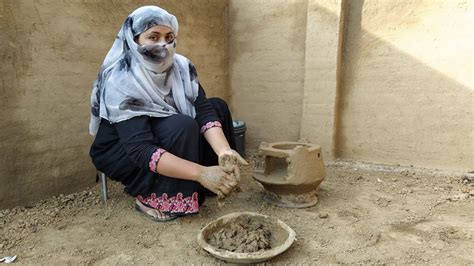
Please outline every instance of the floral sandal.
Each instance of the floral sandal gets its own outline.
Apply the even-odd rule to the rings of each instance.
[[[165,222],[174,220],[178,217],[177,216],[164,213],[156,209],[147,206],[141,202],[137,199],[136,198],[135,205],[135,209],[143,214],[150,219],[157,222]]]

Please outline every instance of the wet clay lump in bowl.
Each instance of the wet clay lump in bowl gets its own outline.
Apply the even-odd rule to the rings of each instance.
[[[290,227],[280,220],[264,215],[252,212],[236,212],[221,217],[205,226],[198,235],[198,242],[200,246],[214,256],[225,261],[235,263],[256,263],[265,261],[274,257],[282,253],[288,249],[295,240],[295,232]],[[248,237],[242,242],[242,236]],[[259,250],[255,252],[246,252],[250,250]]]

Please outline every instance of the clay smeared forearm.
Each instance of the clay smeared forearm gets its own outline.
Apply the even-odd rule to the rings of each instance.
[[[231,149],[229,144],[223,132],[222,128],[218,127],[214,127],[209,129],[204,132],[204,137],[210,145],[216,154],[219,155],[223,153],[224,151],[229,150]]]
[[[157,172],[162,175],[176,178],[196,181],[199,176],[203,171],[204,167],[198,164],[178,157],[166,151],[161,157],[157,164]]]
[[[221,198],[230,193],[237,184],[236,180],[224,172],[220,167],[216,166],[205,167],[195,163],[178,157],[166,151],[161,157],[157,164],[157,172],[160,174],[176,178],[190,180],[198,182],[205,187],[216,194]]]

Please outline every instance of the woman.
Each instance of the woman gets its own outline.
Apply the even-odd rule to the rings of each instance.
[[[161,8],[154,6],[146,6],[137,9],[127,17],[111,48],[106,57],[93,87],[90,133],[95,136],[90,153],[94,166],[112,179],[122,182],[125,186],[125,191],[136,198],[135,208],[156,221],[166,221],[174,219],[179,216],[197,213],[204,199],[204,194],[208,189],[222,197],[230,193],[239,181],[238,163],[247,164],[233,149],[235,145],[231,115],[225,102],[216,98],[207,99],[203,89],[199,83],[195,67],[187,58],[175,53],[178,24],[176,17]]]

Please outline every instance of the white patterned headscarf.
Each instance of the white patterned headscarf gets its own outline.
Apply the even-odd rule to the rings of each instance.
[[[194,106],[194,102],[198,94],[198,82],[196,70],[190,60],[180,55],[175,53],[176,45],[176,38],[171,42],[141,46],[134,41],[135,37],[154,26],[161,25],[171,28],[176,37],[178,33],[178,23],[176,17],[165,10],[155,6],[145,6],[137,9],[127,17],[103,63],[93,87],[91,98],[91,119],[89,129],[91,135],[96,135],[102,118],[106,119],[111,123],[117,123],[138,116],[165,117],[180,113],[194,118],[196,114]],[[171,102],[169,99],[165,101],[165,97],[172,97]]]

